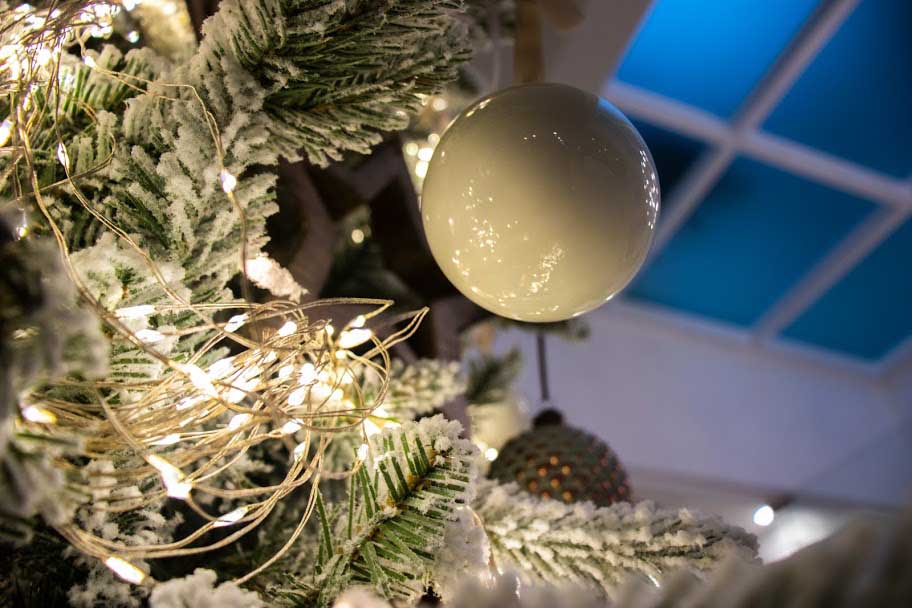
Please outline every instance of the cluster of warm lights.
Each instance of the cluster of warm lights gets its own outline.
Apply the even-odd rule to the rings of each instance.
[[[389,301],[342,299],[299,304],[281,299],[267,303],[191,304],[161,283],[169,301],[107,310],[82,286],[63,239],[58,237],[67,271],[85,300],[116,336],[165,366],[166,372],[157,378],[126,381],[65,379],[65,392],[46,385],[21,396],[21,424],[74,442],[77,452],[68,454],[117,465],[116,481],[104,480],[108,496],[82,508],[127,512],[170,499],[182,501],[206,522],[197,529],[165,545],[146,544],[126,545],[101,537],[80,526],[80,518],[56,528],[78,550],[99,558],[122,579],[137,584],[150,580],[135,561],[194,554],[226,546],[258,526],[286,495],[307,483],[310,491],[298,530],[278,554],[239,581],[244,581],[275,561],[293,542],[316,507],[315,481],[322,476],[347,476],[352,471],[327,471],[322,464],[325,450],[336,434],[361,429],[364,439],[391,423],[380,405],[386,393],[390,346],[410,335],[424,317],[424,309],[380,323]],[[123,0],[117,3],[58,2],[51,11],[24,6],[2,14],[8,26],[0,35],[0,79],[13,111],[0,125],[0,144],[11,156],[14,168],[30,179],[36,175],[29,133],[57,103],[53,98],[67,91],[67,71],[61,68],[62,49],[80,47],[90,37],[108,37],[118,11],[135,9],[139,0]],[[218,480],[253,446],[269,441],[286,446],[290,458],[281,482],[269,486],[237,489]],[[162,346],[202,332],[202,344],[189,359],[171,360]],[[71,157],[64,140],[50,144],[77,199],[81,200],[79,176],[71,175]],[[329,305],[337,316],[344,309],[369,310],[337,328],[323,321],[313,321]],[[78,494],[92,495],[102,476],[85,470],[85,476],[71,476],[67,487]],[[190,313],[198,323],[178,330],[158,324],[159,318]],[[217,180],[232,203],[239,179],[223,166]],[[381,386],[366,400],[358,380],[370,368]],[[61,235],[39,189],[33,197],[52,233]],[[236,354],[212,362],[214,349],[234,342]],[[48,104],[31,104],[31,93],[38,86],[46,87]],[[214,528],[233,528],[227,537],[203,542],[204,535]],[[220,134],[212,131],[219,164],[224,165]],[[158,0],[162,13],[178,10],[175,0]],[[256,269],[258,257],[240,263],[247,274]],[[102,71],[91,56],[83,53],[84,65]],[[362,461],[368,456],[366,442],[357,451]],[[104,164],[86,171],[86,175],[104,168]],[[18,236],[28,233],[24,224]]]
[[[111,404],[98,392],[98,417],[74,416],[74,412],[87,410],[85,405],[30,394],[22,411],[23,420],[81,436],[85,453],[114,462],[135,462],[117,469],[123,472],[111,494],[129,486],[148,488],[139,501],[131,494],[129,509],[167,497],[184,501],[208,521],[200,529],[167,547],[143,546],[120,547],[73,524],[59,527],[61,534],[80,549],[99,557],[124,580],[137,583],[146,577],[129,560],[172,556],[221,547],[229,541],[221,540],[203,548],[188,546],[211,528],[237,526],[241,530],[229,540],[254,528],[266,517],[278,501],[294,489],[321,475],[344,476],[351,471],[323,471],[321,457],[335,433],[360,428],[365,440],[391,423],[382,407],[389,361],[386,349],[414,331],[426,311],[407,314],[405,327],[381,340],[367,324],[390,304],[384,301],[339,300],[300,305],[284,302],[247,306],[244,312],[231,316],[220,328],[226,336],[249,342],[244,334],[261,336],[240,353],[203,366],[199,362],[203,352],[192,362],[172,362],[173,372],[147,385],[138,399]],[[287,444],[290,462],[284,481],[277,486],[231,491],[214,480],[247,450],[266,440]],[[303,311],[327,304],[375,305],[368,315],[357,315],[338,332],[330,323],[308,321]],[[373,368],[383,381],[379,393],[367,403],[358,380],[364,368]],[[144,305],[115,310],[116,318],[132,320],[166,312],[168,307]],[[220,503],[231,508],[222,513],[209,513],[201,506],[212,502],[193,499],[198,492],[221,499]],[[127,503],[111,499],[110,508],[127,509]],[[357,451],[361,461],[368,455],[366,442]],[[150,475],[160,483],[149,486]],[[134,459],[140,459],[147,466],[137,466]],[[307,508],[303,517],[308,518],[313,508]],[[93,479],[85,480],[87,493]],[[359,346],[368,352],[355,354]]]

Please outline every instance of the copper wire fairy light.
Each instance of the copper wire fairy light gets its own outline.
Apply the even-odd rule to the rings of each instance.
[[[161,558],[200,553],[226,546],[257,527],[283,498],[297,488],[310,483],[310,492],[298,526],[279,552],[238,581],[245,581],[281,557],[299,535],[315,509],[317,479],[346,477],[354,472],[323,470],[324,453],[335,434],[363,427],[384,400],[390,367],[389,347],[410,337],[428,311],[424,309],[396,317],[402,328],[382,338],[366,325],[388,310],[390,301],[344,298],[300,304],[282,299],[259,305],[247,298],[247,219],[234,193],[239,180],[224,165],[224,150],[216,121],[193,86],[176,83],[163,86],[187,90],[199,105],[214,143],[221,187],[237,215],[242,234],[238,255],[244,301],[191,304],[171,287],[152,258],[132,238],[97,209],[80,190],[80,180],[103,169],[112,160],[113,152],[97,166],[74,175],[65,143],[57,132],[57,156],[67,177],[46,186],[39,185],[31,136],[49,115],[56,126],[61,105],[61,54],[67,47],[81,47],[86,67],[143,93],[150,80],[103,69],[84,51],[87,38],[109,31],[118,4],[59,1],[42,10],[18,8],[0,14],[0,94],[9,100],[10,114],[0,127],[0,150],[10,157],[9,167],[0,179],[11,180],[19,205],[35,204],[57,241],[67,271],[83,299],[112,331],[169,368],[160,378],[136,380],[99,380],[61,379],[22,395],[21,425],[41,425],[48,433],[78,440],[80,456],[121,465],[104,475],[87,472],[81,484],[71,475],[70,489],[90,497],[103,477],[108,498],[93,504],[91,508],[116,513],[138,510],[168,498],[183,501],[206,522],[182,538],[163,544],[129,545],[97,536],[73,521],[55,527],[76,548],[99,559],[124,580],[137,584],[151,581],[131,560]],[[74,268],[64,235],[49,211],[44,195],[65,185],[88,212],[140,256],[169,301],[107,310],[89,291]],[[220,486],[217,481],[252,447],[265,442],[283,443],[290,454],[283,481],[264,487],[232,488]],[[155,314],[190,312],[199,320],[195,326],[177,330],[131,330],[126,321]],[[198,332],[210,335],[188,361],[175,361],[154,348],[166,337],[185,337]],[[310,318],[329,307],[371,307],[337,332],[331,324]],[[366,403],[355,369],[374,369],[381,382],[375,398]],[[226,339],[246,349],[202,368],[205,356]],[[234,532],[209,544],[194,544],[213,528],[231,527]],[[219,498],[225,512],[209,513],[199,495]],[[73,392],[94,397],[90,404],[60,396]],[[63,470],[78,471],[72,461],[60,458],[57,463]],[[41,101],[32,97],[40,84],[49,93]],[[215,313],[233,313],[226,323],[214,321]],[[371,347],[360,356],[351,350],[366,343]],[[157,95],[166,102],[182,98]]]

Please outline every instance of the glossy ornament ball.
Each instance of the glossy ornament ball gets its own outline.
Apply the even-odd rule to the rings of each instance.
[[[435,260],[452,283],[471,300],[497,315],[523,321],[548,322],[571,318],[598,307],[624,288],[642,265],[653,238],[660,198],[655,166],[646,145],[631,123],[614,107],[594,95],[560,84],[530,84],[506,89],[481,100],[462,113],[445,132],[432,157],[423,186],[421,212],[425,233]]]
[[[627,473],[610,447],[597,437],[564,424],[559,414],[553,410],[547,410],[536,418],[535,427],[509,441],[491,464],[488,476],[502,482],[515,482],[528,493],[569,503],[588,500],[599,506],[607,506],[615,502],[631,501],[631,493]]]

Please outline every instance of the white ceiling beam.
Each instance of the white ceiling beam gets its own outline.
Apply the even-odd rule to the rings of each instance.
[[[768,339],[787,327],[879,245],[902,225],[912,214],[912,209],[908,208],[879,209],[854,229],[798,282],[779,299],[759,320],[755,326],[755,334],[762,340]]]
[[[896,209],[912,209],[912,188],[908,182],[881,173],[863,166],[781,137],[761,132],[753,132],[745,136],[739,146],[744,154],[769,165],[783,169],[834,189]]]
[[[898,208],[912,208],[912,187],[904,181],[784,138],[759,131],[740,133],[724,121],[709,113],[676,100],[615,80],[603,89],[602,95],[628,115],[719,148],[732,147],[739,153],[791,173],[796,174],[834,189],[885,205]],[[691,174],[704,172],[692,170]]]

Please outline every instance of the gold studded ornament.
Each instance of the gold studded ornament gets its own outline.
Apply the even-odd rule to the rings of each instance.
[[[554,410],[547,410],[536,418],[535,427],[509,441],[501,450],[491,466],[488,476],[502,482],[516,481],[524,490],[541,497],[560,500],[566,503],[589,500],[599,506],[631,500],[631,492],[627,474],[613,450],[596,436],[563,424],[561,415]]]
[[[661,198],[654,163],[642,138],[620,111],[594,95],[562,84],[529,84],[505,89],[485,98],[466,109],[444,133],[430,161],[422,190],[421,213],[426,237],[436,261],[449,280],[469,299],[497,315],[528,322],[550,322],[571,318],[598,307],[627,286],[642,264],[652,241]]]

